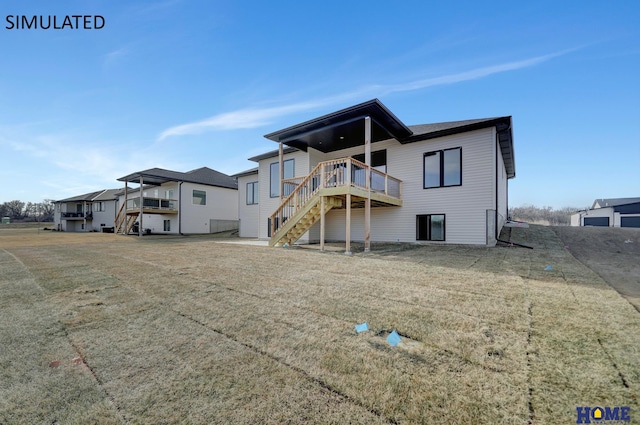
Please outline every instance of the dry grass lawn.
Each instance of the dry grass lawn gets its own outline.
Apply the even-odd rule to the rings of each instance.
[[[570,255],[550,228],[514,229],[513,239],[537,249],[373,245],[373,253],[346,256],[341,253],[225,244],[210,237],[126,237],[110,234],[70,234],[22,229],[0,229],[0,424],[219,424],[298,423],[567,424],[576,422],[576,406],[631,406],[632,423],[640,423],[637,395],[640,391],[640,314],[622,297]],[[394,349],[386,343],[386,335],[395,328],[404,340]],[[354,324],[367,321],[371,331],[356,335]]]

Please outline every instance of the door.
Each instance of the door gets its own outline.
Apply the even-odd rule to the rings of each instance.
[[[609,227],[609,217],[585,217],[584,220],[584,226],[594,226]]]

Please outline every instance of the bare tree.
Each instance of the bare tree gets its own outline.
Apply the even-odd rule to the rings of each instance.
[[[19,220],[23,218],[23,214],[25,203],[21,201],[17,200],[12,200],[14,201],[9,201],[4,203],[7,210],[7,216],[11,217],[12,219]]]

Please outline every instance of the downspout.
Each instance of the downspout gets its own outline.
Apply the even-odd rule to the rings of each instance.
[[[181,203],[182,197],[182,188],[183,180],[179,182],[178,211],[178,220],[179,218],[178,225],[178,231],[181,236],[182,234],[181,228],[182,214],[182,207]]]

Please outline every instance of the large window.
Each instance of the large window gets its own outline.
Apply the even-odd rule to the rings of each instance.
[[[431,214],[429,215],[416,215],[416,240],[433,241],[445,241],[445,214]]]
[[[462,177],[461,169],[462,167],[461,148],[449,149],[425,153],[423,162],[424,170],[423,188],[432,188],[453,186],[457,186],[461,185]]]
[[[259,202],[259,189],[258,182],[249,182],[246,186],[246,203],[247,205],[251,205],[258,204]]]
[[[279,166],[279,162],[275,162],[270,164],[270,197],[278,197],[280,194],[280,183]],[[284,179],[293,178],[294,176],[294,159],[290,159],[283,162],[284,166]]]
[[[206,205],[206,193],[205,191],[197,190],[193,190],[193,204],[196,205]]]

